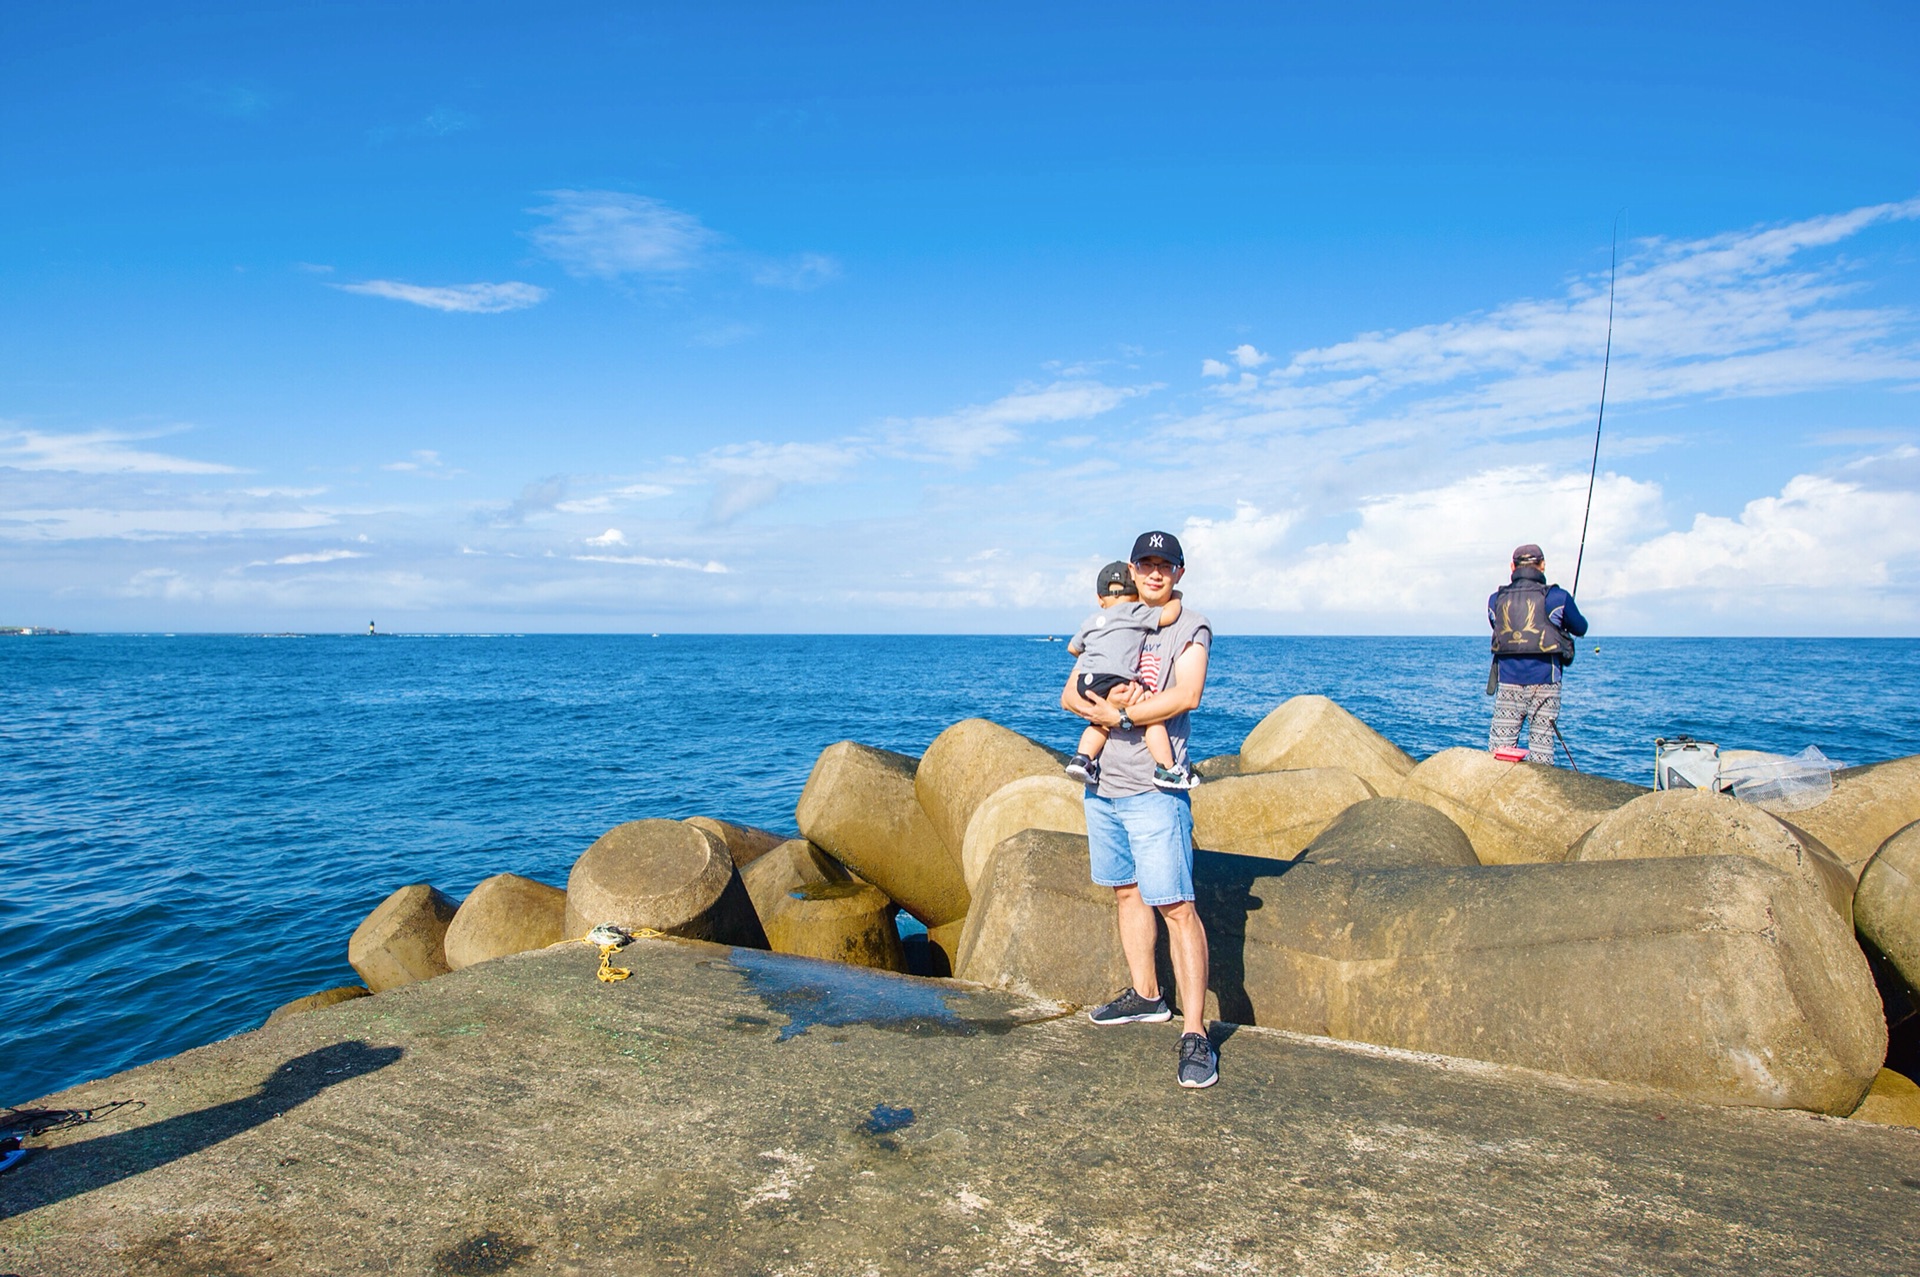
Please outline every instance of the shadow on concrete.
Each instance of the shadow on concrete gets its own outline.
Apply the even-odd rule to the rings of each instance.
[[[1264,907],[1264,899],[1255,890],[1256,881],[1265,880],[1265,890],[1291,869],[1296,862],[1208,851],[1196,850],[1194,870],[1196,905],[1208,931],[1210,967],[1209,987],[1218,1000],[1218,1018],[1238,1024],[1253,1023],[1254,1014],[1245,980],[1245,949],[1248,916]]]
[[[97,1138],[33,1152],[0,1178],[0,1219],[8,1218],[124,1180],[209,1148],[300,1105],[329,1087],[372,1073],[393,1063],[404,1054],[399,1047],[371,1047],[360,1040],[331,1044],[284,1062],[252,1095]]]

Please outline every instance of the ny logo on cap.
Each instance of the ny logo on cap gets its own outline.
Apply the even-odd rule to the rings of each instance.
[[[1164,548],[1164,537],[1159,534],[1153,534],[1148,541],[1151,548]]]

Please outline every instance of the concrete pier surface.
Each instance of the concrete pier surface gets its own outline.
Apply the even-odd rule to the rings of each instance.
[[[641,941],[618,957],[632,979],[598,983],[595,951],[575,945],[485,963],[418,985],[344,1003],[44,1099],[62,1108],[139,1100],[94,1124],[57,1133],[0,1180],[0,1274],[792,1274],[1100,1273],[1897,1274],[1920,1272],[1920,1132],[1788,1112],[1704,1107],[1652,1093],[1224,1025],[1219,1086],[1189,1093],[1174,1086],[1176,1024],[1102,1029],[1056,1006],[963,986],[697,943]]]

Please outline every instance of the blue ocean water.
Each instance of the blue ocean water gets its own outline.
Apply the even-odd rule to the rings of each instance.
[[[13,1103],[256,1026],[282,1001],[356,979],[344,957],[355,924],[395,886],[427,879],[457,898],[490,873],[512,871],[563,886],[571,861],[608,827],[638,817],[707,814],[791,832],[794,803],[817,752],[843,738],[916,754],[948,723],[979,714],[1064,749],[1078,733],[1056,704],[1069,662],[1062,645],[1018,637],[666,636],[258,637],[153,635],[0,639],[0,1102]],[[1568,680],[1563,728],[1581,768],[1648,784],[1652,737],[1684,733],[1729,745],[1792,752],[1811,744],[1852,763],[1920,752],[1920,640],[1605,639],[1582,653]],[[1206,700],[1194,723],[1197,753],[1231,752],[1266,711],[1297,692],[1328,694],[1417,756],[1486,740],[1484,638],[1222,638],[1214,649]]]

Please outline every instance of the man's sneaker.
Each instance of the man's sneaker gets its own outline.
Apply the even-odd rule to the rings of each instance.
[[[1066,765],[1064,770],[1067,777],[1083,784],[1092,784],[1097,781],[1099,766],[1098,762],[1083,754],[1076,753]]]
[[[1198,784],[1198,779],[1186,764],[1177,764],[1171,768],[1163,768],[1156,764],[1153,775],[1153,784],[1161,789],[1172,790],[1190,790]]]
[[[1206,1035],[1201,1033],[1185,1033],[1179,1041],[1177,1076],[1179,1084],[1182,1088],[1198,1089],[1212,1086],[1217,1080],[1217,1052]]]
[[[1114,1025],[1144,1022],[1158,1023],[1170,1020],[1172,1012],[1164,996],[1151,999],[1144,998],[1128,986],[1113,1000],[1088,1012],[1090,1020],[1097,1025]]]

